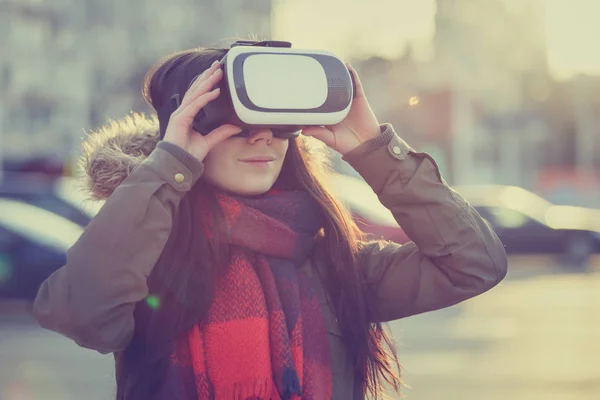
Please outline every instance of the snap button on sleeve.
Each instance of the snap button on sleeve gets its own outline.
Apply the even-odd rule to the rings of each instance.
[[[181,183],[185,180],[185,176],[181,173],[177,173],[174,177],[174,178],[177,183]]]
[[[397,146],[393,146],[392,151],[394,154],[399,155],[403,152],[402,151],[400,147],[396,145]]]

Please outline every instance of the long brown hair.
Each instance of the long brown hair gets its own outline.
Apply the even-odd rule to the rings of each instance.
[[[228,262],[228,247],[217,237],[207,238],[193,221],[198,221],[198,210],[193,201],[199,193],[207,194],[214,226],[222,226],[223,216],[210,185],[201,180],[183,197],[174,215],[171,233],[166,245],[148,280],[150,295],[161,301],[137,303],[135,314],[135,331],[133,340],[126,350],[117,356],[117,399],[149,399],[158,391],[165,372],[172,347],[178,337],[204,318],[213,299],[216,280]],[[339,323],[345,345],[354,362],[355,380],[362,393],[377,398],[382,394],[382,379],[398,391],[400,386],[399,365],[391,338],[377,321],[376,308],[365,294],[367,287],[359,258],[359,244],[363,237],[348,212],[325,187],[327,169],[310,157],[304,138],[291,139],[277,186],[305,190],[320,204],[326,217],[324,226],[316,240],[321,241],[328,261],[323,280],[331,301],[331,307]],[[176,93],[184,94],[193,79],[226,53],[224,49],[206,48],[183,51],[172,55],[158,62],[145,76],[143,88],[144,99],[157,110],[164,106],[168,98]]]

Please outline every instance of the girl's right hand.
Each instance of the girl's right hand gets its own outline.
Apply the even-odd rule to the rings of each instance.
[[[210,102],[218,97],[220,93],[219,89],[210,90],[222,79],[223,72],[218,61],[215,61],[211,67],[205,71],[195,80],[190,88],[186,92],[180,105],[171,115],[165,132],[164,141],[170,142],[178,146],[187,151],[200,161],[204,159],[210,150],[217,144],[242,131],[240,127],[234,125],[228,124],[223,125],[215,129],[206,135],[200,134],[192,129],[193,120],[200,110]]]

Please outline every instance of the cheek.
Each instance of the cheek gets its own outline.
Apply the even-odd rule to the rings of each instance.
[[[209,181],[213,182],[221,180],[223,176],[226,176],[231,173],[232,163],[230,159],[232,156],[229,151],[220,144],[213,148],[207,155],[204,160],[204,169],[203,178]]]
[[[275,150],[278,157],[278,173],[280,172],[283,166],[287,153],[289,146],[289,140],[282,140],[275,143]]]
[[[287,140],[283,140],[276,142],[277,147],[277,151],[280,158],[283,159],[285,158],[289,145],[290,139],[285,139]]]

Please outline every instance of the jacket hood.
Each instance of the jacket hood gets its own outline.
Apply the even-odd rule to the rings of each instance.
[[[84,197],[93,201],[106,200],[131,172],[155,149],[159,139],[159,124],[156,116],[149,116],[139,113],[132,113],[118,120],[112,120],[100,128],[87,134],[81,145],[81,154],[78,161],[77,172],[77,189],[81,191]],[[327,167],[330,162],[327,147],[316,139],[299,136],[303,146],[307,149],[308,162]]]
[[[118,120],[112,120],[97,130],[91,132],[85,137],[81,147],[81,155],[78,161],[78,185],[85,195],[92,200],[106,200],[112,193],[133,170],[139,164],[154,150],[159,140],[159,127],[157,118],[137,113],[132,113]]]

